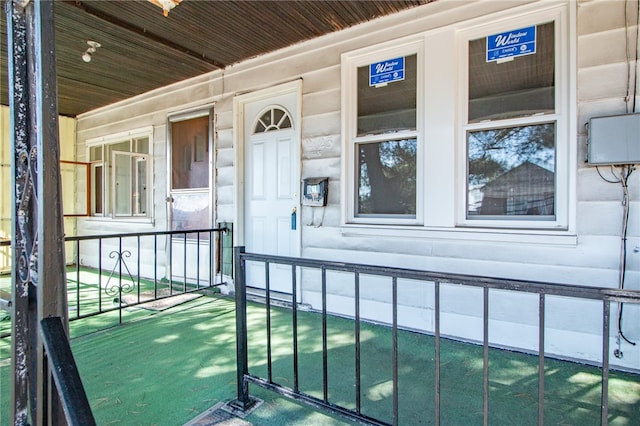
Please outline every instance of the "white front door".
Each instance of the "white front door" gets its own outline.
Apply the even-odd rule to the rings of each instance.
[[[245,172],[244,213],[244,244],[248,252],[286,256],[299,256],[299,189],[300,185],[299,166],[299,123],[295,122],[298,105],[298,90],[244,103],[244,168]],[[292,293],[292,279],[291,266],[272,265],[270,272],[269,290],[285,293]],[[248,262],[247,267],[247,286],[264,289],[266,285],[264,266]]]

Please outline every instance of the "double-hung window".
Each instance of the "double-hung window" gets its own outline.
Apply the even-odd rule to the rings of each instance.
[[[471,32],[466,39],[466,111],[463,129],[465,160],[465,210],[462,222],[472,226],[476,225],[518,227],[556,227],[565,225],[566,184],[567,168],[564,101],[563,92],[566,69],[561,58],[565,50],[560,36],[562,29],[558,20],[550,16],[530,21],[507,21],[500,25],[487,26],[479,32]]]
[[[92,187],[92,215],[116,218],[143,218],[150,217],[150,184],[151,172],[149,159],[150,137],[149,131],[135,134],[112,138],[98,143],[88,141],[89,158],[91,163]]]
[[[421,213],[420,203],[419,182],[421,174],[419,124],[420,99],[419,92],[422,68],[421,42],[413,42],[391,49],[384,49],[358,56],[346,56],[342,59],[348,64],[343,69],[343,81],[355,82],[344,86],[349,92],[346,96],[348,108],[353,113],[345,117],[348,123],[345,127],[348,155],[348,178],[351,189],[347,202],[349,221],[357,223],[416,223]]]

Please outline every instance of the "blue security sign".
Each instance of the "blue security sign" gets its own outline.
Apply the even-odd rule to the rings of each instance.
[[[375,63],[369,64],[369,86],[376,86],[396,81],[404,80],[404,74],[405,70],[404,61],[405,57],[399,57]]]
[[[510,58],[532,54],[536,53],[536,26],[522,28],[498,34],[491,35],[487,37],[486,62],[498,61]]]

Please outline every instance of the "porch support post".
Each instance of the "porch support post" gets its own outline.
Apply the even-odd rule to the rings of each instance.
[[[54,2],[42,0],[6,0],[9,68],[9,96],[12,160],[12,235],[13,239],[12,296],[14,318],[12,332],[12,421],[14,425],[26,425],[28,419],[35,424],[64,424],[64,416],[57,396],[52,388],[39,327],[40,319],[59,315],[67,329],[67,309],[64,255],[64,238],[60,180],[55,45]]]

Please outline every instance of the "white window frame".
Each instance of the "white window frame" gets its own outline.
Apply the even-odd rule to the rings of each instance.
[[[570,176],[575,175],[574,149],[572,149],[576,136],[570,131],[573,112],[570,107],[570,84],[569,80],[571,55],[569,43],[570,37],[569,23],[567,7],[557,7],[546,10],[530,13],[522,16],[506,17],[459,31],[457,35],[457,49],[459,53],[458,80],[459,86],[457,136],[458,157],[456,225],[461,227],[533,230],[569,230],[569,211],[573,193]],[[471,131],[539,124],[554,122],[556,126],[555,157],[555,218],[551,220],[542,220],[530,217],[498,218],[467,218],[467,133]],[[468,123],[468,49],[469,41],[514,29],[541,24],[554,21],[555,87],[555,109],[553,113],[499,120],[488,120],[477,123]]]
[[[575,227],[576,203],[575,175],[577,170],[576,43],[576,6],[571,2],[524,5],[459,22],[455,22],[408,37],[342,54],[342,135],[343,151],[341,197],[342,220],[341,233],[346,236],[397,236],[478,241],[524,242],[557,245],[574,245],[576,241]],[[555,220],[523,220],[467,219],[467,151],[468,65],[468,41],[488,35],[551,21],[555,21],[555,112],[534,119],[540,122],[556,121],[556,155]],[[412,52],[408,46],[415,46],[418,54],[417,134],[418,146],[416,220],[410,221],[358,218],[354,216],[356,190],[354,148],[357,114],[357,87],[356,72],[358,67],[375,61]],[[518,123],[533,123],[528,118],[499,121],[499,126]],[[478,127],[496,127],[498,121],[474,124]]]
[[[142,217],[147,217],[147,212],[142,213],[138,210],[137,205],[134,201],[135,194],[132,192],[132,188],[137,188],[139,184],[137,171],[140,161],[143,160],[147,163],[146,180],[145,184],[146,188],[147,199],[145,205],[149,206],[149,179],[148,166],[149,154],[143,153],[131,152],[112,150],[111,168],[112,166],[110,193],[111,198],[112,216],[119,218]],[[117,175],[116,170],[118,163],[115,158],[119,156],[125,157],[129,159],[130,184],[127,189],[129,197],[129,210],[127,214],[117,212],[117,195],[115,189],[117,185]]]
[[[154,215],[153,206],[153,127],[149,126],[144,128],[134,130],[97,138],[90,139],[86,141],[86,158],[90,159],[90,153],[92,148],[101,147],[102,151],[102,160],[91,161],[92,174],[96,167],[102,167],[103,201],[102,203],[103,213],[95,213],[95,207],[96,193],[92,187],[92,198],[91,203],[92,207],[91,216],[94,219],[113,220],[128,220],[149,222],[153,220]],[[130,152],[125,152],[114,150],[111,151],[111,158],[107,159],[111,168],[115,167],[113,161],[116,153],[128,155],[132,158],[139,157],[145,157],[147,165],[147,177],[146,188],[147,198],[146,202],[147,210],[145,214],[142,214],[131,211],[131,215],[116,214],[115,205],[115,193],[114,188],[115,177],[113,174],[107,179],[105,172],[107,165],[105,161],[105,147],[128,141],[130,145]],[[131,151],[131,144],[134,139],[148,139],[148,153],[139,153]],[[137,179],[137,176],[132,176],[132,179]]]
[[[371,47],[343,54],[342,59],[342,133],[344,159],[343,166],[343,174],[346,183],[342,188],[342,194],[345,223],[362,224],[395,225],[415,225],[423,223],[423,163],[422,159],[424,150],[422,139],[424,121],[423,117],[424,85],[424,65],[423,42],[422,37],[412,37]],[[415,138],[417,142],[416,165],[416,217],[405,218],[400,215],[377,215],[373,217],[362,217],[356,215],[357,182],[356,157],[355,149],[358,144],[411,139]],[[366,136],[357,136],[357,72],[358,68],[373,63],[400,56],[408,56],[416,54],[417,77],[416,82],[416,130]]]

